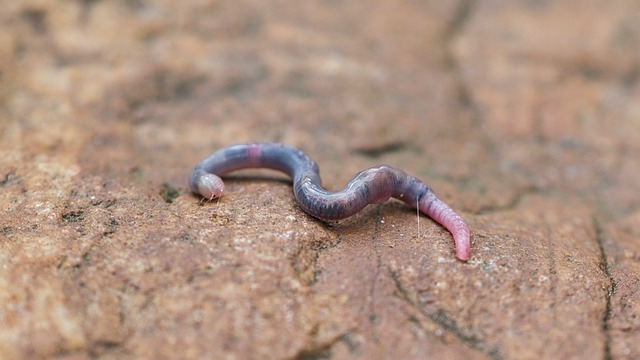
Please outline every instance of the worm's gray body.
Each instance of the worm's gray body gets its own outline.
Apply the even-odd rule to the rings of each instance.
[[[234,170],[246,168],[268,168],[283,172],[292,177],[295,198],[302,209],[314,217],[325,220],[334,220],[346,218],[360,211],[368,204],[385,202],[391,197],[397,198],[414,208],[418,207],[420,211],[444,226],[453,234],[456,245],[456,256],[462,260],[468,260],[470,253],[470,232],[464,220],[447,205],[437,197],[429,187],[416,178],[400,170],[387,166],[379,166],[367,169],[355,175],[341,191],[333,193],[322,188],[318,165],[301,151],[292,147],[276,143],[251,143],[226,147],[215,152],[195,167],[189,180],[191,191],[210,199],[221,196],[224,189],[223,181],[218,177]]]

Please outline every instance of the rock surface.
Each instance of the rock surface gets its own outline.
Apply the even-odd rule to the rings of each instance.
[[[230,0],[166,1],[27,1],[2,5],[0,43],[0,359],[106,359],[215,358],[238,359],[636,359],[640,358],[640,87],[640,3],[634,0],[602,1],[287,1]],[[194,164],[219,147],[246,141],[280,141],[302,148],[319,163],[326,188],[338,190],[359,170],[381,163],[392,164],[424,180],[467,219],[473,232],[472,257],[466,264],[455,260],[451,236],[443,228],[396,201],[367,207],[362,213],[340,222],[320,222],[298,209],[287,177],[268,171],[243,171],[227,178],[227,193],[220,201],[205,202],[189,193],[185,180]]]

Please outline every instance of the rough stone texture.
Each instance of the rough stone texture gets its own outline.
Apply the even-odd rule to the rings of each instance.
[[[189,2],[163,1],[27,1],[3,3],[0,25],[0,359],[156,359],[160,358],[293,359],[640,359],[640,72],[640,3],[636,1],[317,1],[201,0]],[[193,165],[218,147],[245,141],[282,141],[302,148],[319,163],[326,187],[337,190],[357,171],[383,162],[422,178],[467,218],[473,232],[472,258],[467,264],[454,260],[452,238],[443,228],[416,213],[397,201],[369,207],[349,220],[324,223],[309,217],[296,206],[287,178],[269,171],[244,171],[227,179],[228,192],[220,201],[204,202],[189,193],[185,181]]]

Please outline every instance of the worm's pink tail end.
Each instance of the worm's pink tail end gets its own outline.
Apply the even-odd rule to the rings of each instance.
[[[419,207],[422,212],[443,226],[451,232],[455,241],[456,256],[459,260],[466,261],[470,258],[470,231],[464,219],[454,211],[445,203],[441,200],[432,192],[420,199]]]

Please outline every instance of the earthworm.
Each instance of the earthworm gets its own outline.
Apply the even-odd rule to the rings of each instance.
[[[322,220],[337,220],[346,218],[356,213],[369,204],[382,203],[393,197],[402,201],[433,219],[451,232],[454,239],[457,258],[465,262],[470,256],[470,232],[464,219],[445,203],[425,184],[401,170],[385,165],[370,168],[356,174],[341,191],[332,193],[322,188],[318,165],[303,152],[293,147],[277,143],[249,143],[226,147],[214,152],[195,167],[189,179],[189,185],[192,191],[210,200],[221,196],[224,191],[224,184],[220,176],[235,170],[247,168],[265,168],[277,170],[288,174],[293,180],[294,195],[300,207],[309,214]]]

